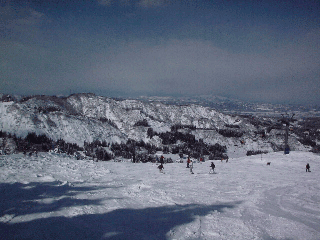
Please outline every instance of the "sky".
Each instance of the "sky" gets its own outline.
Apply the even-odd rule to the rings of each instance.
[[[67,95],[71,93],[90,92],[103,96],[118,97],[155,96],[182,96],[215,95],[244,100],[277,103],[320,104],[320,0],[262,0],[258,1],[250,0],[201,0],[90,0],[66,1],[54,0],[0,0],[0,93],[29,95],[34,94],[57,95]]]

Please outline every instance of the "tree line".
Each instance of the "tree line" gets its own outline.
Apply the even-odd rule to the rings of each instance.
[[[136,158],[144,160],[155,154],[157,151],[161,151],[166,154],[168,153],[186,155],[194,158],[198,158],[204,155],[208,155],[210,159],[225,159],[229,157],[226,154],[227,147],[217,143],[213,145],[209,145],[201,140],[196,140],[195,136],[189,133],[184,133],[176,131],[161,133],[155,133],[152,129],[153,134],[157,134],[162,142],[161,147],[142,141],[136,141],[128,138],[127,142],[117,143],[108,143],[105,141],[96,140],[92,142],[84,142],[83,148],[75,143],[69,143],[62,139],[59,139],[55,141],[44,134],[37,135],[35,132],[28,133],[26,137],[18,137],[14,134],[4,132],[0,130],[0,138],[9,138],[13,139],[16,145],[14,149],[18,152],[30,153],[31,152],[47,152],[51,150],[56,150],[60,153],[64,153],[71,155],[79,156],[78,152],[83,152],[87,156],[106,161],[119,157],[130,159]]]

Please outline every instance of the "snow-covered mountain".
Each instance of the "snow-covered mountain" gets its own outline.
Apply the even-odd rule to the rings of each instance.
[[[172,97],[168,96],[164,97],[158,96],[141,96],[135,99],[143,101],[156,101],[161,102],[166,104],[183,105],[187,105],[194,104],[209,107],[217,110],[220,112],[231,114],[252,114],[256,116],[281,116],[281,114],[288,112],[294,113],[300,117],[304,117],[308,116],[319,117],[320,115],[320,107],[316,105],[311,103],[307,105],[291,104],[276,104],[261,102],[252,102],[235,99],[213,95],[197,95],[199,96],[194,96]]]
[[[279,149],[283,145],[284,133],[275,118],[258,118],[247,116],[224,114],[211,108],[193,104],[185,105],[173,105],[162,103],[158,101],[144,101],[124,99],[115,99],[88,94],[74,94],[67,97],[45,96],[35,96],[23,98],[14,101],[10,98],[0,102],[0,130],[24,137],[30,132],[34,132],[38,134],[44,134],[54,140],[63,139],[68,142],[75,143],[81,146],[86,142],[97,140],[109,142],[124,142],[130,139],[147,142],[159,146],[162,140],[157,136],[149,138],[146,131],[150,128],[157,133],[171,131],[171,127],[175,125],[192,126],[196,128],[187,128],[183,130],[195,135],[196,139],[200,139],[209,144],[217,143],[227,146],[228,156],[242,155],[251,150],[258,150],[271,152]],[[307,150],[311,148],[301,144],[293,132],[289,137],[289,144],[292,150]],[[237,133],[234,137],[228,137],[222,132]],[[261,133],[266,133],[262,138]],[[274,124],[278,126],[273,128]],[[142,122],[146,124],[138,124]]]

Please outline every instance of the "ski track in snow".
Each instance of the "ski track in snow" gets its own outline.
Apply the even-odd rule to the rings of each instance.
[[[88,160],[76,160],[65,155],[43,153],[30,157],[21,154],[0,156],[0,239],[213,239],[320,239],[320,156],[306,152],[292,152],[288,155],[277,153],[230,159],[228,163],[216,161],[216,174],[209,174],[210,162],[195,163],[192,175],[184,163],[164,164],[164,174],[160,173],[155,163],[108,162],[95,162]],[[305,173],[305,165],[309,161],[312,173]],[[265,164],[271,162],[270,167]]]

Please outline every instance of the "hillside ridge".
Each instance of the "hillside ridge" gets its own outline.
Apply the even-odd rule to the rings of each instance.
[[[258,116],[222,113],[212,108],[195,104],[177,105],[154,101],[144,101],[133,99],[115,99],[87,93],[73,94],[67,97],[47,96],[30,96],[15,100],[9,99],[0,102],[0,130],[24,137],[29,133],[44,134],[54,140],[63,139],[68,142],[83,146],[84,142],[103,141],[110,143],[124,143],[130,139],[143,142],[157,146],[163,146],[163,139],[159,138],[158,134],[174,131],[178,131],[194,135],[196,140],[204,142],[211,145],[217,143],[227,147],[228,156],[243,155],[250,151],[258,151],[267,152],[278,151],[283,148],[284,134],[284,128],[279,122],[277,117],[264,117]],[[293,123],[289,137],[289,143],[291,150],[311,150],[310,144],[302,144],[301,139],[306,129],[302,127],[302,119],[298,119]],[[312,141],[317,144],[319,135],[314,135]],[[316,126],[314,133],[318,131]]]

